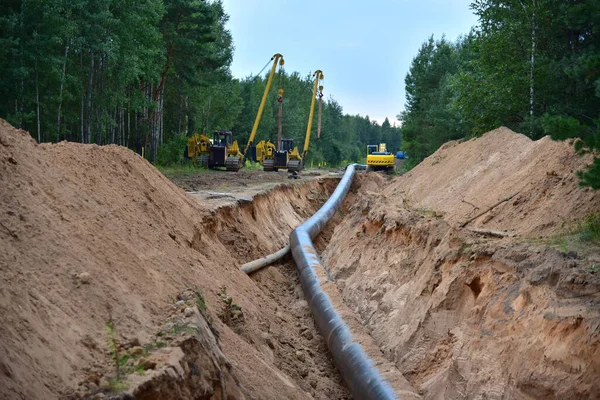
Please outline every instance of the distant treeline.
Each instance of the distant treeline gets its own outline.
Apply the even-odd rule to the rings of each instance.
[[[116,143],[139,151],[145,146],[147,159],[169,163],[177,161],[183,153],[184,138],[196,132],[210,132],[215,129],[232,129],[241,145],[245,145],[265,86],[265,76],[251,77],[240,81],[232,78],[229,68],[233,52],[233,39],[225,24],[228,18],[220,1],[184,0],[40,0],[16,1],[0,2],[0,116],[15,126],[28,130],[38,141],[53,142],[64,140],[103,144]],[[315,115],[310,155],[312,160],[340,164],[343,160],[356,161],[365,155],[365,145],[385,140],[394,151],[400,148],[400,131],[386,121],[381,126],[365,117],[344,115],[339,104],[329,95],[324,102],[321,140],[316,140],[317,120]],[[277,88],[284,87],[283,133],[296,139],[299,146],[303,145],[312,91],[311,75],[277,74],[259,130],[257,140],[266,139],[276,134],[277,106]],[[273,54],[265,54],[266,61]]]
[[[588,149],[600,149],[600,29],[600,2],[596,0],[475,0],[471,7],[479,18],[479,24],[467,35],[454,42],[444,39],[436,40],[432,37],[423,44],[413,62],[406,78],[407,108],[398,118],[402,120],[403,148],[412,156],[409,161],[413,166],[449,140],[475,136],[503,125],[534,139],[550,134],[554,139],[580,138],[577,147],[584,151]],[[596,159],[592,169],[580,175],[584,184],[600,189],[600,159]]]

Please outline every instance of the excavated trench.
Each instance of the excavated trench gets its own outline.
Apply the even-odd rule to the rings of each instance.
[[[437,216],[425,217],[412,209],[377,211],[378,194],[359,187],[372,188],[373,183],[358,175],[345,202],[314,242],[328,275],[343,301],[345,318],[362,327],[389,364],[376,363],[402,398],[443,398],[459,399],[496,394],[491,397],[528,398],[588,398],[598,392],[597,375],[599,316],[597,279],[574,268],[573,261],[551,248],[479,236],[449,225]],[[251,279],[274,306],[260,311],[257,326],[248,325],[242,337],[305,392],[318,399],[342,399],[351,397],[314,322],[301,289],[295,265],[288,255],[283,261],[252,274]],[[253,202],[221,210],[203,228],[214,232],[238,265],[265,256],[284,246],[293,227],[314,213],[335,188],[336,180],[322,180],[293,187],[281,187],[255,198]],[[204,245],[194,245],[201,252]]]
[[[251,304],[241,304],[245,316],[243,327],[233,326],[236,335],[260,353],[262,358],[285,374],[284,382],[290,379],[305,392],[318,399],[335,398],[343,399],[352,397],[334,364],[326,343],[317,328],[301,286],[296,266],[289,255],[279,263],[252,274],[251,279],[261,292],[259,296],[271,300],[255,311]],[[206,218],[198,229],[191,244],[194,249],[209,259],[223,258],[218,254],[227,254],[238,266],[271,253],[287,244],[289,233],[316,212],[330,196],[338,183],[338,179],[320,179],[301,184],[282,185],[268,192],[257,195],[251,200],[222,207]],[[405,398],[419,398],[416,392],[392,363],[382,357],[379,349],[347,308],[333,282],[326,282],[327,271],[316,271],[317,275],[323,273],[323,289],[332,300],[335,308],[347,325],[355,343],[360,343],[366,354],[398,393],[403,393]],[[336,226],[348,211],[346,205],[352,203],[359,184],[353,184],[347,199],[337,211],[332,220],[315,239],[315,248],[320,251],[324,249]],[[236,355],[229,352],[225,343],[223,351],[235,360]],[[232,291],[237,289],[231,284]]]
[[[249,277],[260,292],[259,297],[270,300],[256,310],[249,304],[241,304],[244,315],[244,325],[236,331],[238,337],[258,351],[262,359],[283,373],[279,378],[289,385],[297,385],[301,390],[316,399],[350,399],[351,395],[334,364],[325,341],[317,329],[300,286],[297,270],[290,254],[277,263],[254,273]],[[244,200],[218,208],[198,227],[191,246],[209,259],[218,259],[225,253],[238,266],[271,253],[287,244],[289,235],[294,228],[314,214],[329,197],[340,180],[336,178],[320,178],[296,184],[283,184],[267,192],[253,196],[252,202]],[[226,342],[223,346],[225,354],[235,359],[235,355],[229,353]],[[235,291],[233,283],[227,286]]]

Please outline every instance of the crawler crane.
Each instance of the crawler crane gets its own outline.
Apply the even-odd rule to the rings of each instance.
[[[317,88],[319,91],[319,98],[322,97],[323,86],[319,86],[319,81],[325,79],[322,70],[316,70],[313,75],[315,78],[310,112],[308,122],[303,151],[300,155],[298,148],[294,146],[294,150],[290,152],[287,167],[289,172],[299,172],[303,168],[308,152],[310,141],[312,122],[314,114],[315,102],[317,94]]]
[[[277,53],[270,58],[273,62],[263,95],[248,142],[241,157],[241,164],[244,165],[249,150],[254,154],[257,161],[262,162],[265,170],[273,170],[273,162],[276,151],[275,145],[269,141],[262,141],[255,145],[254,141],[266,102],[273,78],[278,64],[281,68],[284,64],[283,56],[279,53]],[[283,94],[283,90],[279,90],[280,98]]]

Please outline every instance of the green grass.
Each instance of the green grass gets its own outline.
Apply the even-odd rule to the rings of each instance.
[[[596,247],[600,246],[600,212],[596,212],[588,215],[581,220],[571,224],[565,227],[562,232],[550,237],[542,238],[532,241],[535,243],[544,244],[558,249],[562,252],[566,253],[573,251],[584,254],[593,251],[597,251]]]
[[[143,365],[139,365],[134,368],[134,373],[141,375],[144,375],[146,370],[144,366]]]
[[[183,164],[179,165],[163,166],[156,166],[159,171],[168,178],[181,177],[189,176],[206,173],[211,173],[212,171],[206,168],[195,166],[190,162]]]
[[[595,244],[600,245],[600,212],[595,212],[597,213],[592,213],[585,217],[583,221],[578,224],[577,231],[581,240],[585,242],[590,242]]]
[[[120,392],[128,388],[128,383],[124,381],[119,378],[114,378],[109,380],[109,387],[112,392]]]
[[[203,295],[200,289],[198,288],[195,290],[196,294],[196,302],[198,307],[201,312],[205,312],[206,310],[206,303],[204,299]]]
[[[245,169],[250,171],[251,170],[263,170],[263,166],[259,162],[255,162],[248,160],[246,160],[245,163]]]

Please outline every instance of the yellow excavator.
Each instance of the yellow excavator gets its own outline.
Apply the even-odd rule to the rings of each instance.
[[[203,167],[208,167],[208,162],[210,155],[210,147],[211,143],[209,138],[205,134],[201,134],[195,133],[192,137],[187,139],[187,146],[184,152],[184,158],[191,159],[194,164],[199,165]]]
[[[268,140],[259,142],[258,144],[254,145],[254,141],[262,115],[277,66],[278,64],[281,68],[284,64],[283,56],[279,53],[277,53],[270,58],[273,62],[263,95],[248,142],[241,157],[240,163],[244,165],[249,149],[253,155],[255,160],[262,163],[265,171],[269,170],[273,170],[274,160],[274,155],[277,150],[274,144]],[[279,92],[281,97],[284,91],[280,88]]]
[[[378,145],[367,145],[367,172],[380,170],[384,170],[389,173],[393,172],[395,164],[394,155],[386,150],[386,143],[381,143]]]
[[[314,112],[315,102],[317,94],[317,88],[319,91],[319,98],[322,98],[322,94],[323,86],[319,86],[319,81],[325,79],[322,70],[316,70],[313,75],[315,77],[314,88],[312,94],[312,99],[304,145],[302,154],[300,154],[298,149],[296,146],[289,154],[289,160],[287,166],[288,172],[298,172],[302,170],[307,156],[310,142],[312,123]]]

